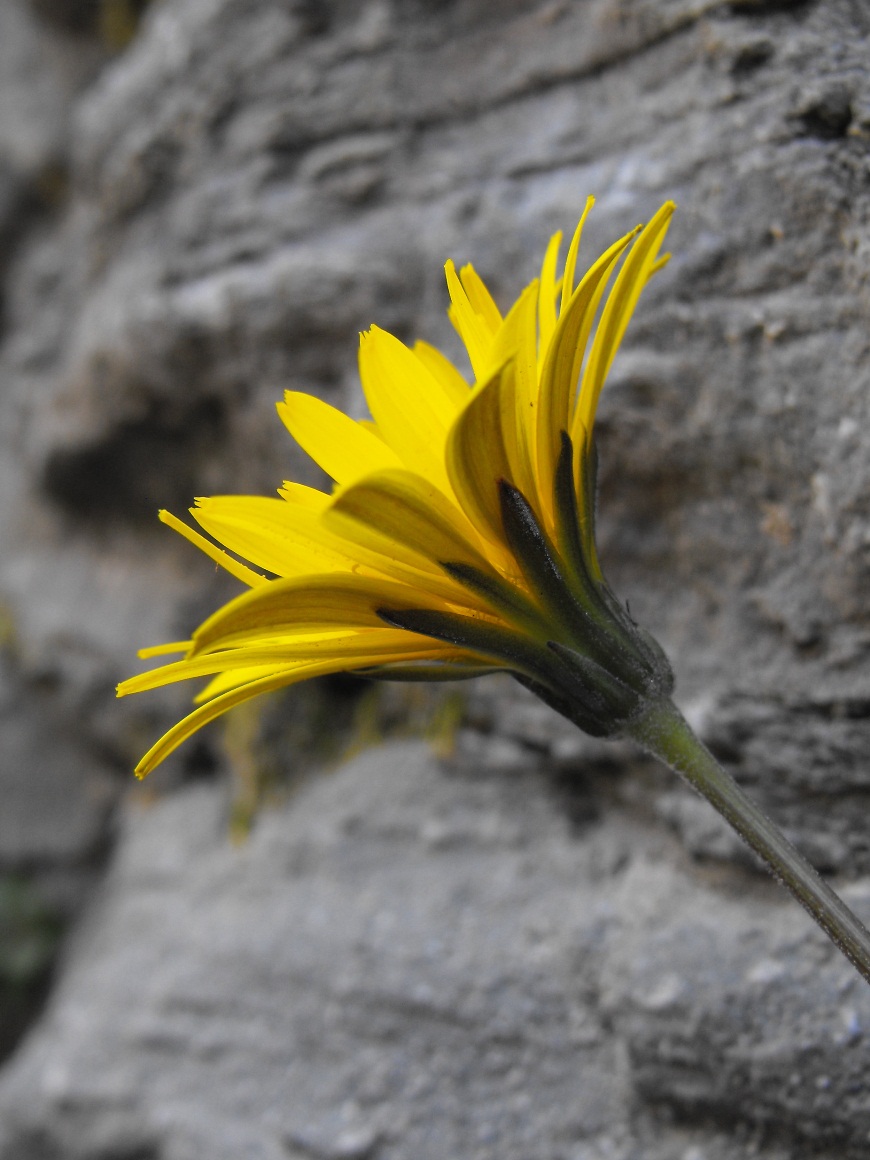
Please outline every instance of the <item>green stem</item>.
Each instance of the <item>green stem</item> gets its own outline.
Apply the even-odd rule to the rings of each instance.
[[[799,853],[711,755],[670,700],[655,701],[645,715],[625,731],[643,747],[672,768],[713,805],[765,863],[772,873],[793,895],[866,980],[870,983],[870,933],[836,893],[824,882],[806,859]]]

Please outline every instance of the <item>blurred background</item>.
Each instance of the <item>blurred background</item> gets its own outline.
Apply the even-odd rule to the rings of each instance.
[[[612,584],[673,657],[679,702],[710,746],[823,871],[837,875],[855,907],[870,912],[870,433],[870,11],[862,0],[2,0],[0,15],[0,1159],[5,1160],[278,1160],[719,1160],[865,1156],[870,1123],[869,1003],[858,980],[702,805],[625,745],[593,743],[501,678],[441,690],[379,686],[348,678],[314,683],[239,712],[190,743],[141,787],[132,780],[134,761],[189,703],[185,688],[115,703],[114,684],[138,668],[137,647],[182,638],[236,588],[155,517],[161,506],[183,515],[196,494],[273,493],[285,478],[321,483],[274,414],[284,389],[307,390],[361,415],[355,336],[372,323],[461,356],[445,314],[444,260],[473,261],[504,307],[535,274],[551,232],[572,231],[588,193],[599,198],[583,239],[587,258],[673,197],[672,262],[647,290],[601,405],[601,553]]]

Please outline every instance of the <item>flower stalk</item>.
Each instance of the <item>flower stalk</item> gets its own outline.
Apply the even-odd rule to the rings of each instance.
[[[671,701],[663,700],[651,705],[645,714],[626,728],[625,733],[682,777],[716,809],[765,864],[772,874],[795,898],[866,980],[870,983],[870,933],[859,919],[764,813],[718,763],[696,735]]]

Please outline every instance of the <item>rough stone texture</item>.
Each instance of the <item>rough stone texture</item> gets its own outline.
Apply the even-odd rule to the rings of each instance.
[[[110,691],[140,644],[182,635],[232,590],[152,518],[159,505],[182,510],[196,493],[273,489],[286,476],[315,479],[273,415],[283,388],[306,388],[358,411],[354,332],[372,322],[455,349],[438,272],[446,255],[473,260],[504,303],[528,280],[552,229],[571,229],[587,192],[600,197],[588,230],[590,253],[672,196],[679,202],[670,264],[647,294],[601,406],[602,553],[615,587],[673,655],[682,705],[713,748],[819,864],[848,881],[868,872],[869,582],[870,16],[859,0],[502,0],[320,0],[180,0],[152,5],[128,50],[114,57],[55,3],[6,0],[0,8],[0,496],[3,667],[0,673],[0,872],[27,873],[65,913],[74,913],[111,834],[112,810],[133,757],[185,704],[182,691],[115,706]],[[865,999],[795,911],[773,896],[727,832],[671,780],[637,768],[627,747],[589,743],[505,680],[471,689],[457,752],[483,779],[442,778],[411,755],[362,762],[269,815],[240,855],[224,845],[221,790],[203,788],[126,818],[124,839],[103,900],[79,933],[47,1020],[0,1081],[8,1157],[245,1155],[734,1158],[866,1154]],[[182,754],[157,785],[228,765],[216,732]],[[596,792],[550,797],[530,766],[592,780]],[[272,766],[299,764],[285,731],[266,732]],[[342,785],[358,804],[359,824],[348,825]],[[425,834],[448,814],[446,848]],[[290,697],[278,710],[296,722],[303,702]]]
[[[41,1026],[8,1069],[0,1091],[0,1157],[79,1158],[377,1160],[520,1157],[524,1160],[724,1160],[865,1156],[870,1120],[866,1073],[870,994],[800,913],[763,882],[750,905],[734,883],[688,875],[673,842],[654,832],[627,801],[599,799],[600,815],[578,830],[566,821],[562,789],[534,773],[444,773],[416,742],[370,752],[306,784],[284,808],[265,814],[247,845],[226,842],[226,802],[220,790],[197,787],[127,812],[122,845],[102,898],[78,933],[62,980]],[[855,904],[870,912],[866,893]]]

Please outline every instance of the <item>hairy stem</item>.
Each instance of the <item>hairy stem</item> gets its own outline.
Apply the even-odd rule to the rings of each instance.
[[[719,764],[695,735],[676,707],[668,699],[654,703],[645,715],[625,731],[643,747],[673,769],[710,802],[765,863],[774,876],[788,889],[865,979],[870,983],[870,933],[855,915]]]

